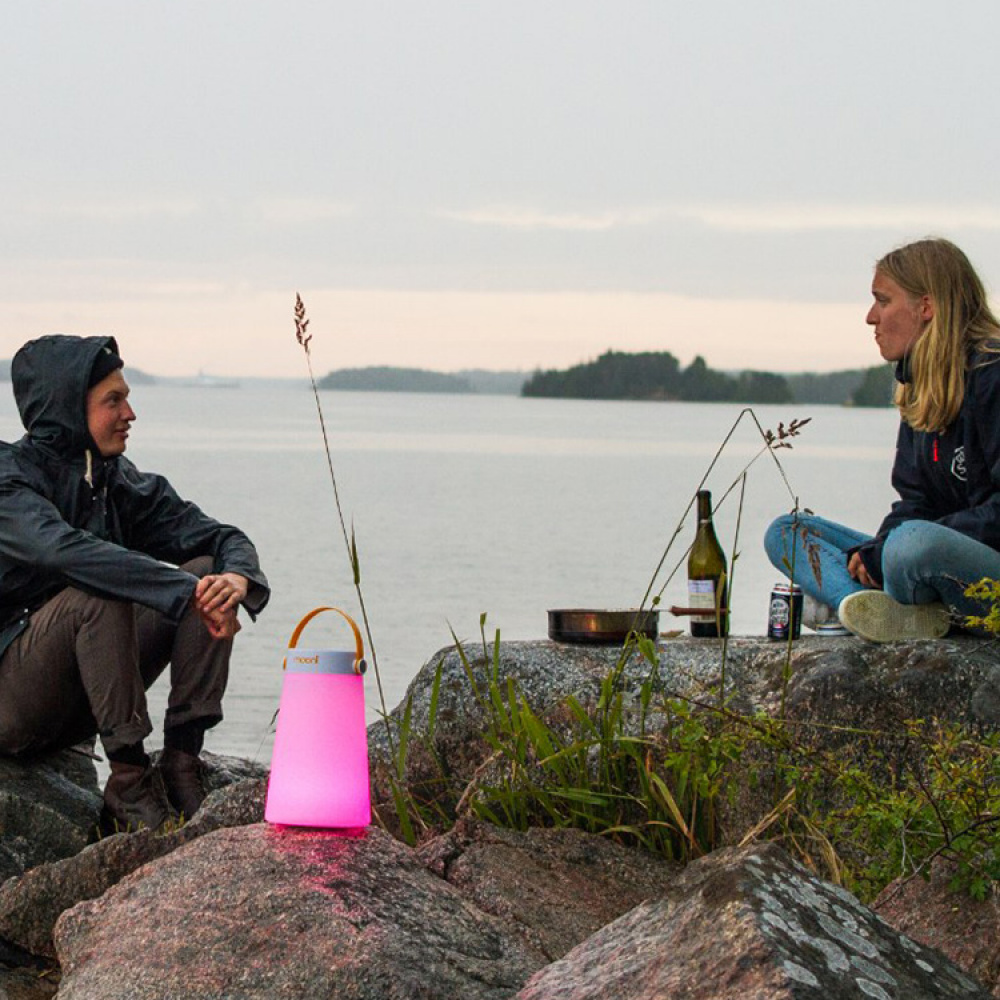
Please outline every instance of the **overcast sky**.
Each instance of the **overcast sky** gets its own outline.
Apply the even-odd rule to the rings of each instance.
[[[671,350],[686,364],[699,352],[713,367],[823,371],[878,362],[865,318],[872,261],[894,245],[932,233],[949,236],[966,249],[991,289],[1000,290],[1000,131],[997,126],[1000,5],[993,0],[837,0],[722,0],[595,3],[588,0],[437,0],[341,3],[336,0],[6,0],[0,47],[2,155],[0,159],[0,358],[43,332],[114,333],[129,364],[158,373],[304,374],[291,320],[296,290],[310,311],[316,371],[374,363],[446,369],[565,367],[607,350]]]

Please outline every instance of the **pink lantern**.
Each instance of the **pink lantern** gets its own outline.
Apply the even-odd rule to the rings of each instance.
[[[351,617],[334,607],[320,607],[307,614],[296,627],[290,640],[280,701],[264,817],[270,823],[300,826],[342,828],[365,827],[371,822],[368,754],[363,681],[363,644],[358,627]],[[312,618],[324,611],[336,611],[351,625],[355,639],[355,650],[296,649],[301,632]]]

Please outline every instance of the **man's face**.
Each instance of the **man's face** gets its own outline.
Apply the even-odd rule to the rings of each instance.
[[[112,372],[89,390],[86,403],[88,430],[102,457],[111,457],[119,455],[125,451],[129,429],[136,416],[128,401],[129,388],[120,369]]]

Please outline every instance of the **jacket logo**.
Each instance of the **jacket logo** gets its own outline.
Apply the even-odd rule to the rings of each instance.
[[[964,483],[967,479],[967,474],[964,445],[958,447],[954,453],[951,465],[951,472],[953,476]]]

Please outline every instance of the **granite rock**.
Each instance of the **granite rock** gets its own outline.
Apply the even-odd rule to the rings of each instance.
[[[263,817],[265,786],[263,779],[248,779],[212,792],[191,821],[169,832],[157,833],[147,830],[118,834],[93,843],[72,857],[38,866],[0,885],[0,941],[36,956],[56,958],[51,933],[60,914],[80,901],[96,898],[124,877],[144,865],[207,833],[220,828],[259,822]]]
[[[873,910],[888,923],[914,940],[940,951],[962,968],[973,974],[990,989],[995,997],[1000,997],[1000,888],[993,882],[984,900],[974,900],[963,890],[957,890],[950,885],[956,873],[953,863],[938,858],[932,866],[927,879],[916,877],[891,883],[872,904]]]
[[[524,938],[531,948],[554,960],[606,924],[644,900],[662,893],[682,870],[681,866],[641,850],[634,850],[578,830],[534,828],[521,833],[472,820],[463,820],[446,834],[421,846],[417,854],[431,870],[445,879],[483,911],[497,917]]]
[[[0,756],[0,883],[36,865],[71,856],[83,848],[95,836],[101,805],[95,763],[86,750],[67,750],[54,754],[27,759]]]
[[[890,928],[849,894],[813,876],[774,845],[720,851],[690,865],[662,897],[639,905],[533,976],[516,1000],[652,1000],[682,996],[687,1000],[776,1000],[788,998],[904,1000],[988,1000],[987,990],[939,953],[917,944]]]
[[[262,824],[216,831],[182,847],[124,879],[97,900],[81,903],[59,918],[55,938],[63,973],[59,1000],[217,1000],[222,998],[335,997],[355,1000],[505,1000],[545,961],[495,918],[479,910],[424,866],[410,849],[375,829],[351,833],[280,828]]]

